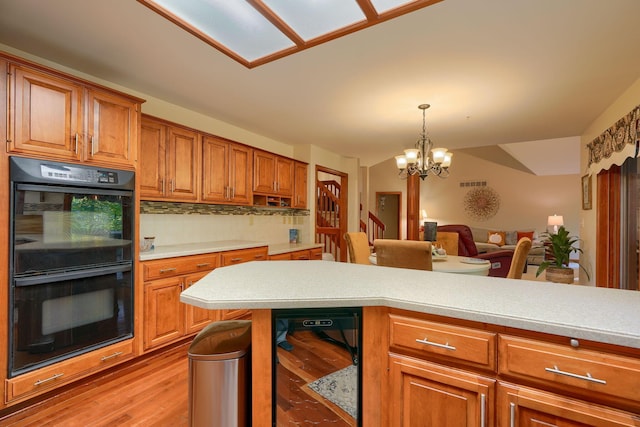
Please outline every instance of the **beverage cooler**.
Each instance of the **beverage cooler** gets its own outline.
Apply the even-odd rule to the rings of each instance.
[[[362,426],[361,405],[361,308],[323,308],[321,309],[287,309],[272,311],[273,361],[273,425],[277,427],[295,425],[336,426]]]

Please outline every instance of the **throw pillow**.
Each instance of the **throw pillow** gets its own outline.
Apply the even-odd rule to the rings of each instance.
[[[488,243],[490,243],[495,244],[499,246],[503,246],[505,244],[505,240],[506,234],[504,231],[489,231],[488,234]]]
[[[521,238],[526,237],[527,237],[533,241],[534,240],[533,235],[534,237],[534,231],[518,231],[517,234],[517,238],[518,242]]]
[[[507,245],[516,245],[518,240],[517,237],[517,232],[515,231],[508,231],[506,232],[505,243]]]

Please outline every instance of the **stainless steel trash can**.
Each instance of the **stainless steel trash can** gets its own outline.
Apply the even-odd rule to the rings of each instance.
[[[209,324],[195,338],[188,350],[189,366],[189,422],[191,427],[243,427],[251,424],[250,404],[251,394],[250,384],[251,378],[250,369],[251,321],[239,320],[235,321],[220,321]]]

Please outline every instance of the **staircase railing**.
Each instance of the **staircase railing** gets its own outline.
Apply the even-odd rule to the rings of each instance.
[[[373,245],[373,241],[376,239],[380,239],[384,238],[384,232],[386,227],[384,223],[375,215],[369,211],[368,213],[367,224],[365,224],[365,230],[362,230],[367,233],[367,237],[370,245]],[[361,230],[362,228],[363,221],[361,221]]]
[[[341,240],[340,231],[340,212],[339,208],[340,184],[336,181],[318,181],[316,186],[318,190],[316,210],[316,243],[323,243],[323,251],[334,255],[336,261],[342,261],[340,258],[340,247],[345,242]]]

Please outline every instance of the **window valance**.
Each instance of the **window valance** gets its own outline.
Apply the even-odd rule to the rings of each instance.
[[[586,146],[589,152],[588,159],[588,174],[596,174],[602,170],[608,170],[613,164],[620,165],[629,157],[637,157],[640,133],[640,106],[637,106],[629,113],[620,119],[612,126]]]

